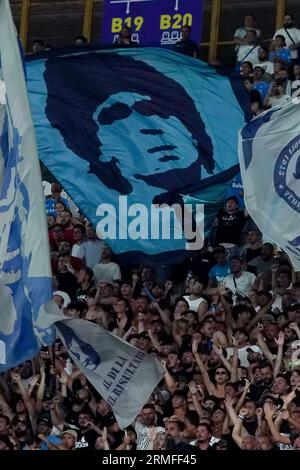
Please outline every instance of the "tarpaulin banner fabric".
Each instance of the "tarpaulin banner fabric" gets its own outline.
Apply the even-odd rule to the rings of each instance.
[[[44,58],[33,58],[27,63],[28,87],[37,138],[40,159],[100,233],[105,233],[112,248],[116,254],[137,252],[149,255],[165,254],[167,258],[176,252],[186,250],[186,239],[182,237],[165,237],[163,232],[153,228],[152,205],[164,205],[164,215],[172,204],[182,205],[185,196],[196,194],[202,204],[218,202],[222,188],[238,171],[237,139],[239,130],[245,123],[243,101],[247,96],[241,81],[223,76],[203,62],[160,48],[106,50],[89,48],[79,52],[55,52]],[[177,230],[177,219],[171,221]],[[118,226],[114,230],[114,221]]]
[[[40,329],[37,325],[38,318],[49,309],[55,308],[52,298],[52,275],[50,265],[48,236],[41,177],[33,125],[27,95],[22,59],[8,0],[0,0],[0,44],[2,87],[0,110],[0,276],[0,372],[7,370],[37,354],[42,344],[48,344],[55,338],[54,329]]]
[[[300,187],[299,183],[300,175],[300,100],[296,99],[290,103],[283,106],[277,106],[254,119],[241,130],[239,142],[239,151],[241,172],[244,188],[245,205],[249,213],[264,235],[277,244],[289,255],[296,271],[300,271]]]
[[[191,39],[198,43],[201,41],[201,30],[203,10],[203,0],[105,0],[101,42],[108,45],[115,42],[123,27],[127,26],[131,29],[132,35],[132,41],[142,46],[154,46],[175,44],[181,37],[181,27],[188,24],[192,29]]]

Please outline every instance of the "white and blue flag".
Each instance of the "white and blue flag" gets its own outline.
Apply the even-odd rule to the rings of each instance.
[[[0,0],[0,48],[3,80],[5,84],[4,98],[0,107],[0,294],[0,372],[7,370],[27,359],[34,357],[39,351],[41,344],[48,344],[54,339],[56,331],[67,348],[70,356],[87,378],[110,404],[121,427],[125,427],[131,424],[157,384],[163,377],[163,370],[157,360],[109,333],[99,326],[84,320],[77,320],[64,317],[52,300],[52,281],[46,220],[42,184],[32,121],[28,102],[23,68],[17,39],[10,11],[8,0]]]
[[[249,213],[264,235],[281,247],[289,256],[296,271],[300,271],[300,131],[300,100],[295,99],[290,103],[283,106],[278,106],[261,115],[254,119],[241,130],[239,142],[239,152],[241,172],[244,186],[245,205]]]
[[[48,238],[41,178],[36,146],[34,130],[28,101],[22,61],[18,42],[8,0],[0,0],[0,45],[1,67],[0,132],[0,299],[0,372],[8,369],[37,354],[41,346],[50,342],[53,330],[41,330],[37,328],[36,321],[46,310],[52,308],[52,279],[49,256]]]

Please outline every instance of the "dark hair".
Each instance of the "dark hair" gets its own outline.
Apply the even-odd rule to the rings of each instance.
[[[76,37],[75,40],[75,41],[79,40],[86,44],[88,43],[88,41],[86,37],[82,35],[80,35]]]
[[[62,211],[64,212],[68,212],[69,214],[69,216],[70,214],[72,218],[72,212],[67,208]]]
[[[232,195],[230,196],[229,196],[225,199],[224,204],[225,206],[229,200],[234,200],[236,203],[238,207],[239,205],[239,201],[237,197]]]
[[[293,21],[295,18],[293,14],[291,13],[285,13],[284,17],[285,16],[290,16]]]
[[[85,271],[89,278],[89,280],[92,280],[94,276],[93,270],[90,268],[86,266],[83,267],[79,270],[81,271]]]
[[[80,229],[82,232],[82,234],[85,234],[86,230],[84,226],[81,224],[75,224],[74,227],[74,229]]]
[[[264,46],[259,46],[259,51],[261,49],[262,50],[267,53],[268,53],[268,49]]]
[[[147,403],[142,407],[142,411],[144,409],[151,409],[155,411],[155,406],[153,404]]]
[[[44,41],[40,39],[37,39],[33,40],[32,44],[34,45],[35,44],[41,44],[39,45],[44,46]]]
[[[208,432],[208,433],[212,434],[212,428],[209,424],[202,422],[199,423],[199,428],[200,426],[205,427],[206,427],[206,428]]]
[[[194,410],[189,410],[185,413],[185,417],[195,426],[198,426],[199,424],[199,417],[198,413]]]
[[[255,310],[247,305],[241,304],[239,304],[232,307],[232,315],[235,320],[237,320],[238,316],[243,313],[246,312],[250,314],[252,318],[255,314]]]
[[[248,28],[247,33],[251,32],[252,33],[256,36],[257,36],[257,33],[255,29],[249,29]]]
[[[132,184],[121,174],[116,157],[107,162],[102,157],[101,126],[110,125],[116,120],[125,119],[135,111],[144,116],[159,116],[164,119],[175,117],[180,121],[190,134],[199,157],[186,169],[176,168],[147,176],[135,175],[140,179],[144,180],[147,184],[164,190],[163,201],[167,200],[174,189],[174,181],[185,180],[185,188],[199,181],[202,165],[210,175],[215,167],[212,141],[206,130],[205,125],[192,98],[178,82],[160,72],[146,62],[113,52],[91,52],[87,54],[73,55],[65,57],[49,57],[45,64],[44,76],[48,91],[46,109],[47,116],[52,126],[59,130],[68,148],[89,163],[88,173],[94,174],[107,188],[115,190],[120,194],[130,194],[133,190]],[[116,102],[102,110],[98,118],[100,129],[94,119],[94,114],[98,107],[106,102],[108,98],[122,92],[143,95],[147,95],[147,99],[139,99],[131,107],[122,102]],[[85,74],[87,67],[95,67],[102,78],[96,81],[93,73]],[[116,76],[124,76],[124,70],[130,71],[130,80],[116,80]],[[65,94],[65,100],[61,100],[58,90]],[[79,71],[79,75],[73,73],[75,66]],[[81,138],[77,139],[79,127]],[[81,69],[85,75],[80,76]],[[67,119],[68,126],[63,125]],[[80,119],[84,113],[85,119]],[[178,106],[179,96],[181,105]],[[76,99],[80,93],[80,100]],[[190,111],[181,112],[186,109]]]
[[[286,40],[284,36],[280,34],[279,34],[275,36],[275,39],[280,38],[282,41],[283,39],[284,45],[286,42]]]
[[[248,13],[244,15],[244,19],[246,16],[249,16],[253,18],[253,20],[256,20],[256,16],[252,13]]]
[[[252,69],[253,68],[253,64],[249,61],[243,61],[242,65],[245,64],[246,64]]]

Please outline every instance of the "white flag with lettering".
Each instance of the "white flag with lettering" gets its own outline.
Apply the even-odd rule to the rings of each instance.
[[[264,235],[281,247],[289,256],[296,271],[300,271],[300,99],[294,99],[293,101],[283,106],[276,107],[256,117],[241,130],[239,138],[239,153],[241,172],[244,188],[245,205],[249,213]]]

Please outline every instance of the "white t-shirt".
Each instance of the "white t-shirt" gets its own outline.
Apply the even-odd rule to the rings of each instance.
[[[262,351],[258,346],[254,345],[248,345],[243,348],[238,349],[238,357],[240,361],[240,366],[243,367],[249,367],[249,363],[247,358],[248,354],[248,349],[250,349],[255,352],[262,354]],[[233,356],[233,347],[228,347],[230,348],[226,348],[227,356],[226,358],[228,359]]]
[[[76,257],[82,260],[84,259],[83,247],[81,246],[84,244],[76,244],[78,243],[74,244],[72,248],[72,253],[70,254],[74,257]]]
[[[232,294],[239,293],[245,296],[248,296],[251,290],[252,286],[256,279],[256,276],[252,273],[245,271],[244,271],[240,277],[236,278],[235,277],[235,282],[234,284],[233,274],[231,274],[225,277],[224,282],[224,287],[229,289],[234,293]]]
[[[153,448],[153,444],[154,442],[149,440],[149,435],[152,428],[148,426],[146,426],[138,421],[137,420],[134,426],[137,434],[137,450],[152,450]],[[155,429],[156,433],[163,432],[165,432],[165,428],[164,428],[160,426],[156,426]]]
[[[239,45],[237,52],[237,61],[240,62],[248,61],[252,63],[252,65],[257,64],[258,62],[258,54],[259,46],[249,45]]]
[[[98,239],[94,239],[92,240],[88,240],[83,243],[82,246],[83,257],[87,266],[91,269],[93,269],[96,264],[100,263],[101,259],[101,255],[103,246],[105,245],[105,241],[103,240]]]
[[[273,37],[274,40],[277,35],[281,35],[284,36],[286,42],[286,46],[288,47],[292,44],[300,42],[300,29],[296,28],[292,27],[294,28],[287,28],[289,35],[287,33],[284,27],[276,31]],[[293,59],[297,59],[298,57],[298,51],[297,49],[295,50],[291,50],[291,58]],[[294,42],[290,39],[293,38]],[[289,36],[290,34],[291,38]]]
[[[283,105],[291,101],[291,96],[284,94],[282,97],[278,98],[274,96],[271,96],[269,99],[269,104],[273,107],[280,105]]]
[[[263,67],[265,71],[266,74],[272,75],[274,72],[274,63],[270,61],[261,61],[256,64],[253,65],[253,67],[258,66]]]
[[[248,30],[252,30],[256,31],[257,35],[257,37],[261,37],[261,32],[259,29],[251,28],[244,26],[237,28],[234,34],[234,38],[238,38],[243,39],[245,38],[248,31]]]
[[[93,269],[94,275],[97,282],[101,280],[110,283],[112,283],[114,280],[121,279],[121,273],[120,268],[118,264],[113,262],[103,264],[103,263],[96,264]]]
[[[206,301],[205,299],[201,297],[197,299],[191,300],[190,300],[189,296],[184,296],[184,299],[188,302],[189,306],[189,309],[197,312],[199,305]]]

